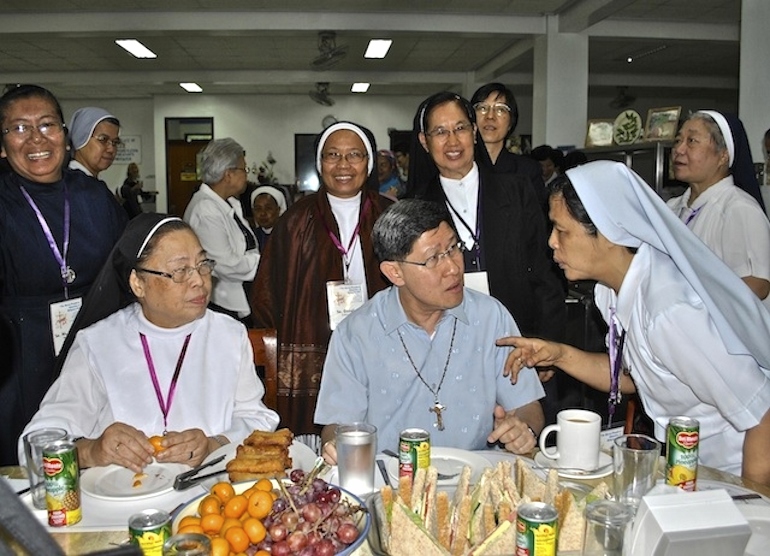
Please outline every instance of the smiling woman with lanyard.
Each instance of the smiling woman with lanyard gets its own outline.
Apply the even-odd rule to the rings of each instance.
[[[34,413],[55,376],[55,358],[80,307],[81,299],[87,292],[128,220],[125,213],[104,185],[82,173],[65,169],[67,130],[59,103],[49,90],[33,85],[22,85],[6,92],[0,99],[0,127],[1,155],[8,163],[10,171],[0,176],[0,306],[3,372],[0,382],[0,420],[3,424],[0,447],[0,465],[16,463],[16,438],[24,425]]]
[[[262,327],[272,327],[278,330],[280,374],[278,388],[278,408],[283,424],[298,434],[317,434],[321,430],[312,422],[320,378],[331,333],[338,322],[386,285],[373,250],[371,233],[375,220],[391,202],[378,193],[377,174],[373,172],[376,150],[373,136],[365,128],[349,122],[339,122],[327,128],[320,136],[316,151],[316,165],[322,184],[319,191],[293,204],[275,225],[259,266],[252,294],[252,306],[255,324]]]

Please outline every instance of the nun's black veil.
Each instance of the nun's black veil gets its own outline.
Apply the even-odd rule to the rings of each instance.
[[[139,252],[148,236],[165,220],[179,221],[179,219],[165,214],[151,213],[142,213],[131,220],[115,246],[91,287],[57,358],[55,377],[59,374],[76,335],[79,331],[101,320],[127,306],[136,300],[129,286],[129,277],[136,264]]]
[[[740,119],[732,114],[721,112],[727,122],[733,137],[734,149],[734,159],[731,171],[735,185],[747,192],[756,200],[764,211],[765,207],[758,181],[756,175],[750,147],[747,135],[744,127]]]

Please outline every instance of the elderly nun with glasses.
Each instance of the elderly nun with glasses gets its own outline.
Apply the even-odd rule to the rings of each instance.
[[[36,410],[55,377],[55,358],[85,296],[127,223],[127,215],[106,187],[84,173],[67,169],[67,130],[59,103],[50,91],[35,85],[21,85],[7,90],[0,99],[0,154],[8,168],[0,176],[0,360],[3,364],[0,382],[0,420],[4,429],[0,439],[0,465],[16,464],[16,438]]]
[[[90,176],[97,178],[102,171],[106,170],[112,165],[119,150],[122,146],[122,142],[119,136],[120,130],[120,123],[118,119],[103,108],[95,107],[86,107],[76,110],[73,114],[69,126],[72,149],[72,159],[69,164],[70,169],[80,170]]]
[[[212,286],[212,270],[216,267],[188,224],[179,218],[147,212],[132,219],[98,278],[75,325],[77,331],[60,374],[24,432],[46,427],[63,427],[76,441],[81,468],[116,464],[138,472],[155,459],[159,462],[198,465],[208,454],[228,442],[239,443],[255,429],[271,431],[277,427],[278,415],[263,404],[264,387],[255,374],[252,350],[245,328],[232,318],[207,309]],[[162,435],[161,450],[156,453],[148,438]]]
[[[203,182],[185,210],[184,217],[198,236],[204,248],[218,263],[213,275],[216,279],[212,295],[211,309],[222,312],[242,321],[247,326],[251,325],[251,312],[247,295],[257,271],[260,259],[257,239],[244,215],[239,198],[247,188],[248,168],[243,147],[231,138],[222,138],[210,142],[201,153],[201,171]]]
[[[256,326],[276,328],[278,332],[280,377],[278,387],[278,408],[283,424],[298,434],[320,434],[320,428],[314,424],[313,418],[322,369],[331,332],[344,317],[386,286],[372,244],[371,235],[375,220],[391,202],[378,193],[375,140],[370,131],[354,123],[340,122],[330,126],[320,135],[316,150],[316,164],[321,184],[319,191],[294,203],[276,223],[259,267],[252,295],[252,306]]]

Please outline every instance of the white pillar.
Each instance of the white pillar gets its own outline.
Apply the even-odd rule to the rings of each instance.
[[[763,162],[764,158],[762,142],[765,131],[770,128],[770,62],[767,57],[770,52],[770,33],[767,28],[770,23],[770,2],[766,0],[742,0],[740,51],[739,115],[746,129],[752,151],[752,157],[755,163]]]
[[[547,16],[547,35],[535,38],[533,88],[533,147],[543,144],[548,144],[554,147],[565,145],[574,145],[579,148],[583,147],[586,132],[588,93],[588,38],[586,34],[558,33],[558,16]]]

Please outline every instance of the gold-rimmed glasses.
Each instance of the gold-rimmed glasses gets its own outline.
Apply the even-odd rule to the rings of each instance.
[[[16,124],[2,130],[3,135],[11,135],[14,137],[26,138],[30,136],[35,128],[42,136],[51,137],[59,135],[66,127],[65,123],[52,121],[50,122],[43,122],[39,124]]]
[[[468,122],[457,124],[453,129],[448,129],[443,127],[439,127],[425,132],[426,136],[433,138],[441,142],[446,142],[453,133],[458,139],[472,133],[473,131],[473,124]]]
[[[458,241],[448,247],[445,251],[432,255],[422,262],[402,260],[396,262],[400,262],[424,267],[428,269],[436,268],[443,259],[464,254],[465,248],[462,241]]]
[[[487,116],[490,112],[496,116],[501,117],[506,114],[510,113],[511,109],[507,104],[501,103],[495,103],[492,105],[481,103],[477,103],[473,106],[477,113],[481,114],[483,116]]]
[[[143,272],[171,279],[175,283],[181,284],[187,281],[192,277],[193,273],[197,271],[200,276],[207,276],[211,274],[216,265],[216,261],[209,259],[205,259],[194,266],[187,266],[176,269],[171,272],[166,272],[138,267],[134,268],[138,272]]]

